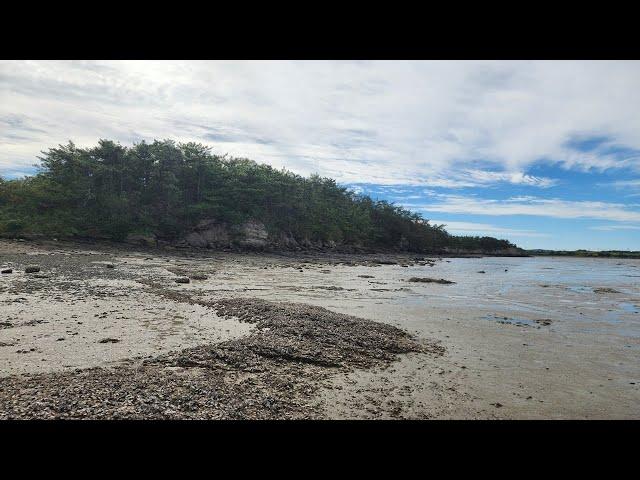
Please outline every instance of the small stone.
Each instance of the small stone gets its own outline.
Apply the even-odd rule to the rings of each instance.
[[[185,284],[190,283],[190,279],[187,277],[179,277],[174,280],[176,283],[180,283]]]
[[[97,342],[103,344],[108,343],[117,343],[121,341],[119,339],[111,338],[105,338],[100,340]]]
[[[0,273],[5,274],[10,274],[14,271],[10,268],[6,268],[8,269],[2,269]]]
[[[111,269],[115,268],[114,267],[114,265],[110,263],[107,263],[106,266],[106,268]]]
[[[25,273],[36,273],[40,271],[40,267],[36,265],[30,265],[25,268]]]

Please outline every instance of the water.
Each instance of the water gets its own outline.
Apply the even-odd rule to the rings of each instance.
[[[475,259],[452,259],[448,262],[438,262],[435,267],[423,267],[425,276],[444,278],[458,282],[454,285],[424,288],[412,287],[415,292],[408,301],[433,307],[459,305],[468,308],[472,306],[478,310],[477,318],[522,326],[539,327],[535,320],[550,319],[554,328],[579,329],[586,332],[635,338],[640,338],[640,260],[598,259],[555,257],[501,258],[495,256]],[[419,276],[414,266],[412,274]]]

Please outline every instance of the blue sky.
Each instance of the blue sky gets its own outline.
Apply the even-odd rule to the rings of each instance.
[[[206,143],[217,153],[246,157],[304,174],[321,173],[372,197],[390,200],[417,211],[455,233],[499,236],[528,248],[640,249],[640,61],[354,61],[255,61],[1,61],[0,66],[0,175],[9,179],[32,174],[40,151],[70,140],[87,147],[104,137],[125,143],[165,138]]]

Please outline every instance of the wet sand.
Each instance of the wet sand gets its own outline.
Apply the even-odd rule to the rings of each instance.
[[[640,338],[632,321],[640,298],[633,276],[614,288],[604,280],[597,285],[615,292],[573,291],[557,283],[543,284],[532,299],[531,289],[518,291],[515,273],[528,259],[435,259],[421,262],[408,255],[241,254],[127,249],[56,242],[44,243],[0,241],[0,267],[12,267],[13,273],[0,275],[0,418],[594,418],[638,418],[640,411],[640,366],[637,360]],[[445,278],[456,284],[408,282],[411,277]],[[179,285],[174,279],[186,275],[205,279]],[[42,267],[36,275],[23,273],[29,263]]]

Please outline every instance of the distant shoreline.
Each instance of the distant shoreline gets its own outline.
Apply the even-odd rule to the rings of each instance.
[[[592,258],[621,258],[640,259],[640,251],[621,251],[617,250],[601,251],[576,250],[572,251],[543,250],[538,249],[534,250],[524,250],[530,256],[566,256]]]

